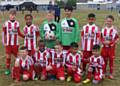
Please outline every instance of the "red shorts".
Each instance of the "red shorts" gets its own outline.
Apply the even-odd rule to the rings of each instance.
[[[87,63],[86,62],[85,60],[86,60],[92,56],[92,51],[83,51],[83,60],[82,58],[83,62]]]
[[[49,73],[56,76],[59,80],[60,77],[65,77],[64,71],[64,67],[62,66],[58,68],[55,66],[52,67],[54,68],[50,71],[47,72]]]
[[[86,59],[92,56],[92,51],[83,51],[83,58],[87,58]]]
[[[18,53],[18,49],[19,47],[20,46],[16,45],[11,46],[13,45],[10,45],[6,46],[6,54],[12,54],[16,57]]]
[[[78,72],[78,70],[73,71],[72,68],[67,68],[67,71],[68,77],[69,75],[73,77],[73,80],[77,83],[79,83],[81,80],[81,76]]]
[[[20,77],[24,75],[28,75],[26,76],[30,79],[33,79],[33,75],[34,76],[31,72],[30,74],[30,71],[26,70],[21,69],[23,68],[17,67],[13,67],[12,70],[12,77],[13,79],[17,79],[20,80]]]
[[[101,51],[101,54],[104,59],[106,57],[113,58],[115,57],[115,47],[103,47]]]
[[[60,77],[65,77],[64,68],[63,66],[59,68],[57,68],[57,72],[56,76],[59,80]]]

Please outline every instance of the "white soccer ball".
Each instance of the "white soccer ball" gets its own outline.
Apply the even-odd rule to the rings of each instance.
[[[55,36],[54,32],[52,31],[47,31],[45,34],[45,39],[50,40],[52,40]]]
[[[29,79],[28,75],[27,74],[23,74],[23,80],[26,81]]]

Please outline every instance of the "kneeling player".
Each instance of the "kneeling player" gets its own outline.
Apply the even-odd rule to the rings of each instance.
[[[40,40],[38,44],[39,45],[39,49],[38,52],[36,52],[33,58],[34,60],[34,67],[36,75],[36,79],[40,77],[41,80],[46,80],[47,78],[47,73],[46,68],[48,65],[48,63],[49,53],[47,49],[45,49],[45,45],[43,40]]]
[[[104,59],[99,55],[100,47],[99,45],[94,45],[92,51],[93,54],[90,58],[90,63],[88,69],[87,79],[82,82],[85,84],[91,81],[92,75],[94,76],[93,81],[94,84],[97,84],[101,79],[102,81],[103,75],[103,70],[105,65],[104,64]]]
[[[51,58],[50,63],[51,61],[52,70],[48,72],[51,74],[51,79],[54,80],[56,78],[62,81],[66,80],[65,79],[64,67],[65,61],[66,52],[63,51],[63,48],[60,42],[58,41],[57,40],[55,47],[55,49],[50,51]]]
[[[16,58],[15,64],[13,68],[12,69],[12,78],[16,80],[14,81],[16,81],[18,82],[20,79],[22,75],[23,80],[26,81],[31,79],[34,80],[34,74],[35,76],[34,67],[34,63],[32,57],[31,58],[28,54],[28,51],[26,47],[21,47],[20,49],[18,58]]]
[[[80,54],[79,52],[78,54],[78,44],[76,43],[71,43],[71,46],[70,51],[67,55],[66,60],[67,74],[68,75],[67,79],[68,83],[70,80],[71,82],[72,76],[74,80],[77,84],[78,83],[81,81],[81,71],[82,73],[81,68],[81,58],[82,58]]]

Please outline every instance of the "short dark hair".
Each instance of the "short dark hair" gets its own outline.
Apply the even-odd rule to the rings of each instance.
[[[92,49],[93,50],[100,50],[100,45],[94,45]]]
[[[71,48],[78,48],[79,47],[77,43],[75,42],[74,42],[70,44]]]
[[[66,4],[64,8],[64,10],[68,10],[72,12],[73,10],[73,6],[68,4]]]
[[[32,18],[30,19],[33,19],[33,16],[30,14],[26,14],[25,16],[25,20],[28,16]]]
[[[44,39],[43,41],[42,39],[38,41],[38,45],[40,45],[40,43],[44,43]]]
[[[22,46],[21,45],[20,50],[28,50],[26,46]]]
[[[114,22],[114,17],[112,15],[108,15],[106,18],[106,19],[109,18],[113,20]]]
[[[88,16],[88,18],[92,18],[90,17],[96,18],[96,15],[93,13],[89,13]]]

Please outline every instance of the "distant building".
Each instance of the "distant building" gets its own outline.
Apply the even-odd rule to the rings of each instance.
[[[87,3],[89,1],[87,0],[77,0],[77,2],[83,3]]]
[[[45,10],[47,7],[50,1],[52,1],[53,4],[55,0],[1,0],[0,3],[0,7],[4,7],[8,10],[11,8],[16,8],[18,10],[22,10],[20,9],[25,8],[27,10],[31,9],[36,10],[41,10],[41,9]]]

